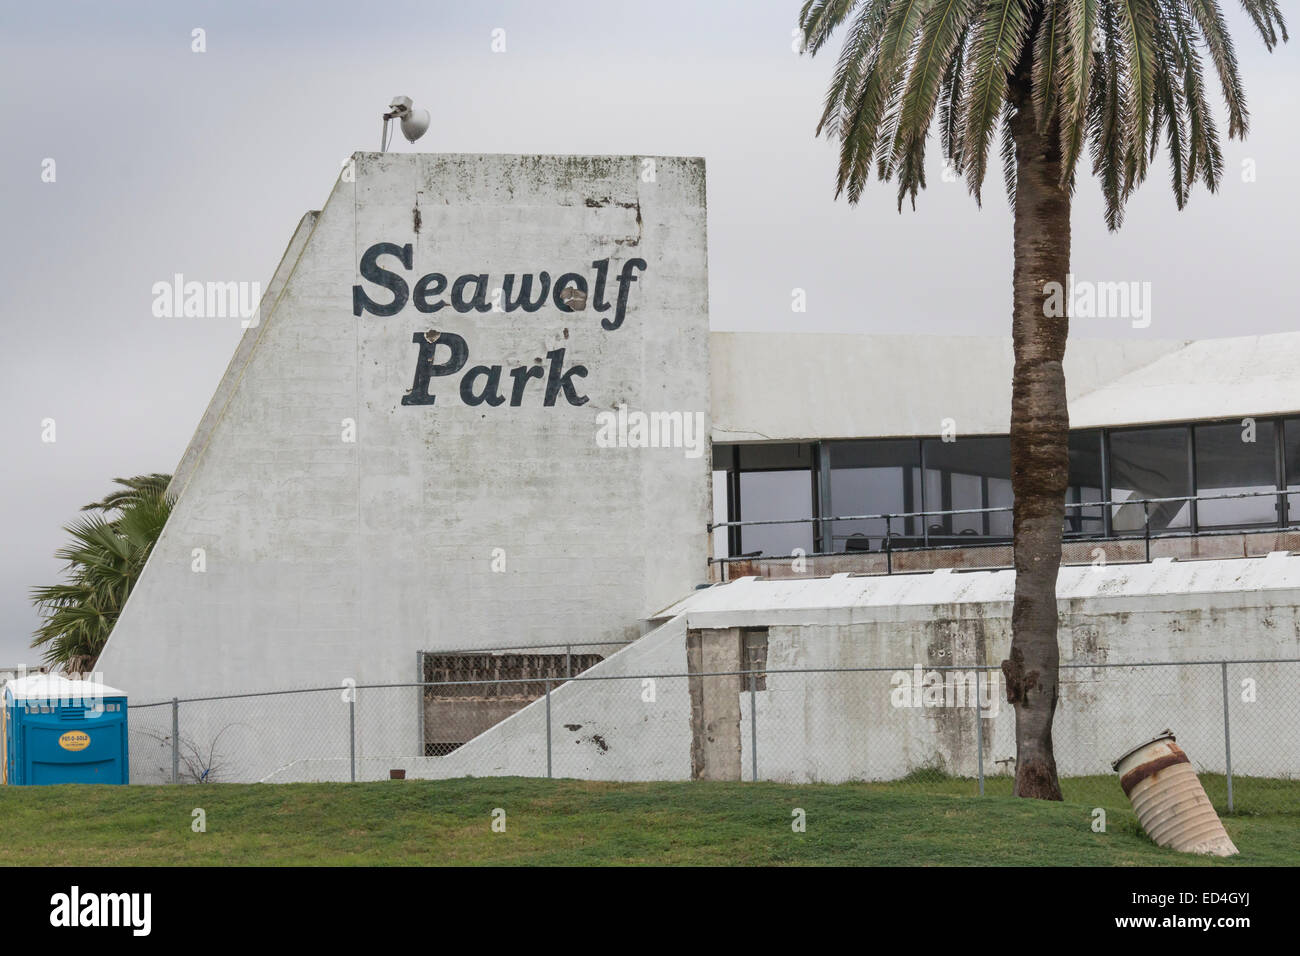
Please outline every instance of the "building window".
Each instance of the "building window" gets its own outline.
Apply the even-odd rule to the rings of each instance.
[[[807,553],[884,550],[887,535],[896,549],[1010,540],[1013,523],[1009,437],[979,436],[947,441],[919,438],[718,446],[714,450],[714,520],[781,520],[787,523],[716,532],[713,555],[785,556],[800,548]],[[1300,416],[1284,419],[1254,419],[1253,432],[1239,421],[1073,431],[1069,435],[1069,479],[1064,534],[1072,539],[1144,533],[1144,500],[1255,492],[1253,497],[1152,503],[1148,507],[1151,532],[1300,525]],[[830,520],[838,516],[920,514],[925,518]],[[1105,500],[1116,502],[1106,514]]]
[[[1190,477],[1190,437],[1187,425],[1109,431],[1110,496],[1112,501],[1121,503],[1112,506],[1111,524],[1114,534],[1141,534],[1144,528],[1144,511],[1139,499],[1184,497],[1192,495]],[[1191,508],[1188,502],[1169,502],[1149,505],[1150,527],[1152,533],[1190,527]],[[1125,504],[1130,498],[1135,503]]]
[[[715,524],[729,521],[728,505],[729,501],[729,471],[723,468],[713,470],[713,520]],[[712,544],[712,555],[715,560],[729,557],[729,528],[719,528],[714,530]],[[719,462],[716,456],[715,464]]]
[[[830,442],[826,447],[829,466],[828,496],[821,512],[828,517],[842,516],[909,513],[920,511],[920,446],[917,440],[894,441]],[[916,519],[870,519],[826,522],[827,549],[835,552],[851,550],[881,550],[887,533],[896,539],[916,535],[918,526]]]
[[[787,555],[800,548],[806,555],[814,552],[815,480],[815,447],[809,444],[782,443],[749,445],[716,445],[713,450],[714,476],[714,520],[749,521],[779,520],[787,523],[743,527],[715,533],[714,556],[770,556]]]
[[[1283,440],[1283,481],[1288,491],[1300,492],[1300,418],[1291,418],[1284,421]],[[1287,513],[1283,520],[1289,525],[1300,525],[1300,494],[1288,494],[1287,499]]]
[[[1012,537],[1013,521],[1013,513],[1014,497],[1010,478],[989,477],[988,482],[988,490],[987,507],[1006,509],[988,514],[989,532],[993,537],[1006,538]]]
[[[1068,505],[1105,501],[1102,458],[1102,433],[1098,430],[1071,432],[1069,438],[1069,485],[1067,491],[1065,530],[1067,537],[1099,537],[1105,534],[1104,507],[1072,507]]]
[[[923,442],[924,467],[924,510],[928,512],[978,509],[1011,505],[1009,437],[1004,436],[959,438],[951,443],[930,438]],[[928,515],[925,519],[926,536],[931,544],[960,544],[975,536],[1010,537],[1011,521],[1009,512],[989,512],[949,515]]]
[[[759,556],[790,555],[797,547],[807,554],[813,552],[813,527],[809,519],[813,513],[811,475],[808,471],[776,470],[740,473],[740,497],[743,520],[782,520],[790,523],[742,527],[740,537],[741,554],[759,552]]]
[[[1229,494],[1277,490],[1276,435],[1274,422],[1266,420],[1254,420],[1253,427],[1245,427],[1239,420],[1231,423],[1197,425],[1194,430],[1197,494]],[[1277,496],[1259,496],[1250,498],[1197,501],[1197,527],[1275,526],[1279,520],[1279,500]]]

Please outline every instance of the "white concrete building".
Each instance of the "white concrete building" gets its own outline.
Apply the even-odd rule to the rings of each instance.
[[[706,578],[708,508],[708,335],[703,162],[658,157],[648,181],[637,158],[458,156],[358,154],[321,211],[304,217],[264,297],[258,325],[248,330],[174,477],[177,506],[98,666],[126,680],[137,698],[235,691],[308,683],[411,679],[417,652],[489,645],[621,640],[640,636],[640,623]],[[599,447],[599,414],[620,408],[671,411],[698,450]]]
[[[323,695],[184,704],[183,736],[198,754],[223,738],[222,779],[346,779],[355,760],[358,777],[546,772],[540,680],[553,679],[550,760],[557,775],[643,779],[739,774],[750,765],[750,737],[701,744],[701,722],[750,720],[767,775],[792,780],[895,776],[938,762],[954,773],[1006,757],[1011,714],[921,709],[902,718],[878,672],[807,676],[783,672],[811,668],[997,667],[1010,641],[1010,340],[997,338],[709,333],[704,162],[689,158],[357,154],[320,211],[305,215],[173,479],[178,504],[97,666],[137,702],[281,689],[509,676],[534,682],[495,702],[415,688]],[[1072,340],[1066,362],[1072,428],[1070,518],[1059,594],[1067,664],[1300,657],[1300,558],[1292,557],[1300,513],[1300,333],[1210,342]],[[1061,722],[1079,740],[1109,720],[1124,741],[1184,714],[1179,672],[1108,690],[1082,668],[1066,675]],[[134,713],[146,745],[132,744],[135,779],[167,776],[157,757],[171,725],[166,707]],[[1072,772],[1103,772],[1112,742],[1094,736]],[[1300,769],[1292,750],[1243,756],[1273,773]],[[671,677],[739,669],[764,672],[752,693],[731,679]],[[1269,664],[1255,676],[1268,684],[1288,681],[1288,664]],[[557,685],[575,659],[591,678]]]

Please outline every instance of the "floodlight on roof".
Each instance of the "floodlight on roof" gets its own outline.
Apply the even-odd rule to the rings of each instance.
[[[408,141],[413,143],[428,130],[431,120],[428,110],[414,108],[411,98],[404,96],[396,96],[392,101],[388,111],[383,116],[383,125],[381,137],[381,153],[387,150],[390,136],[389,123],[391,119],[399,119],[402,132]]]

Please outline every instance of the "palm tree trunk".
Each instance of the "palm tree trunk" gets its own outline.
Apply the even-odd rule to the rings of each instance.
[[[1063,363],[1068,330],[1068,318],[1045,316],[1045,286],[1054,281],[1066,286],[1070,252],[1070,191],[1061,186],[1061,156],[1056,125],[1043,134],[1038,130],[1026,70],[1012,80],[1012,101],[1017,110],[1013,123],[1017,173],[1014,214],[1014,282],[1013,315],[1014,363],[1010,445],[1014,507],[1014,565],[1016,571],[1010,656],[1002,664],[1008,702],[1015,707],[1017,745],[1015,791],[1016,796],[1062,800],[1050,734],[1058,695],[1058,663],[1056,582],[1060,564],[1065,492],[1068,484],[1068,420]]]

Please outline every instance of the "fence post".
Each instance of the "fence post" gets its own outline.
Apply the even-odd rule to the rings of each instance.
[[[178,708],[178,699],[173,696],[172,703],[172,771],[171,782],[177,785],[179,774],[179,753],[178,749],[179,745],[178,737],[179,731]]]
[[[547,769],[547,778],[552,779],[552,746],[551,723],[551,685],[549,679],[545,683],[545,690],[546,706],[545,710]]]
[[[1227,793],[1228,811],[1232,812],[1234,807],[1232,776],[1229,715],[1228,681],[1227,677],[1228,663],[1225,659],[1221,665],[1221,678],[1223,701],[1223,715]]]
[[[1149,564],[1151,560],[1150,516],[1149,511],[1149,502],[1143,499],[1144,523],[1145,560]]]
[[[571,677],[571,645],[566,645],[565,664],[565,673],[566,679]]]
[[[352,686],[349,698],[350,763],[350,781],[356,783],[355,753],[355,708],[356,688]]]
[[[757,739],[756,728],[756,672],[750,671],[750,698],[751,720],[751,776],[752,782],[757,782],[758,777],[756,743]]]
[[[981,671],[977,670],[975,683],[976,703],[977,747],[978,771],[978,792],[981,797],[985,794],[983,759],[983,743],[982,708],[980,686]]]
[[[427,690],[423,663],[424,651],[416,651],[417,663],[417,680],[419,684],[417,688],[417,741],[416,754],[421,757],[428,756],[426,749],[425,706],[425,698]]]
[[[884,540],[884,549],[886,554],[887,574],[892,575],[892,516],[886,515],[886,532]]]

